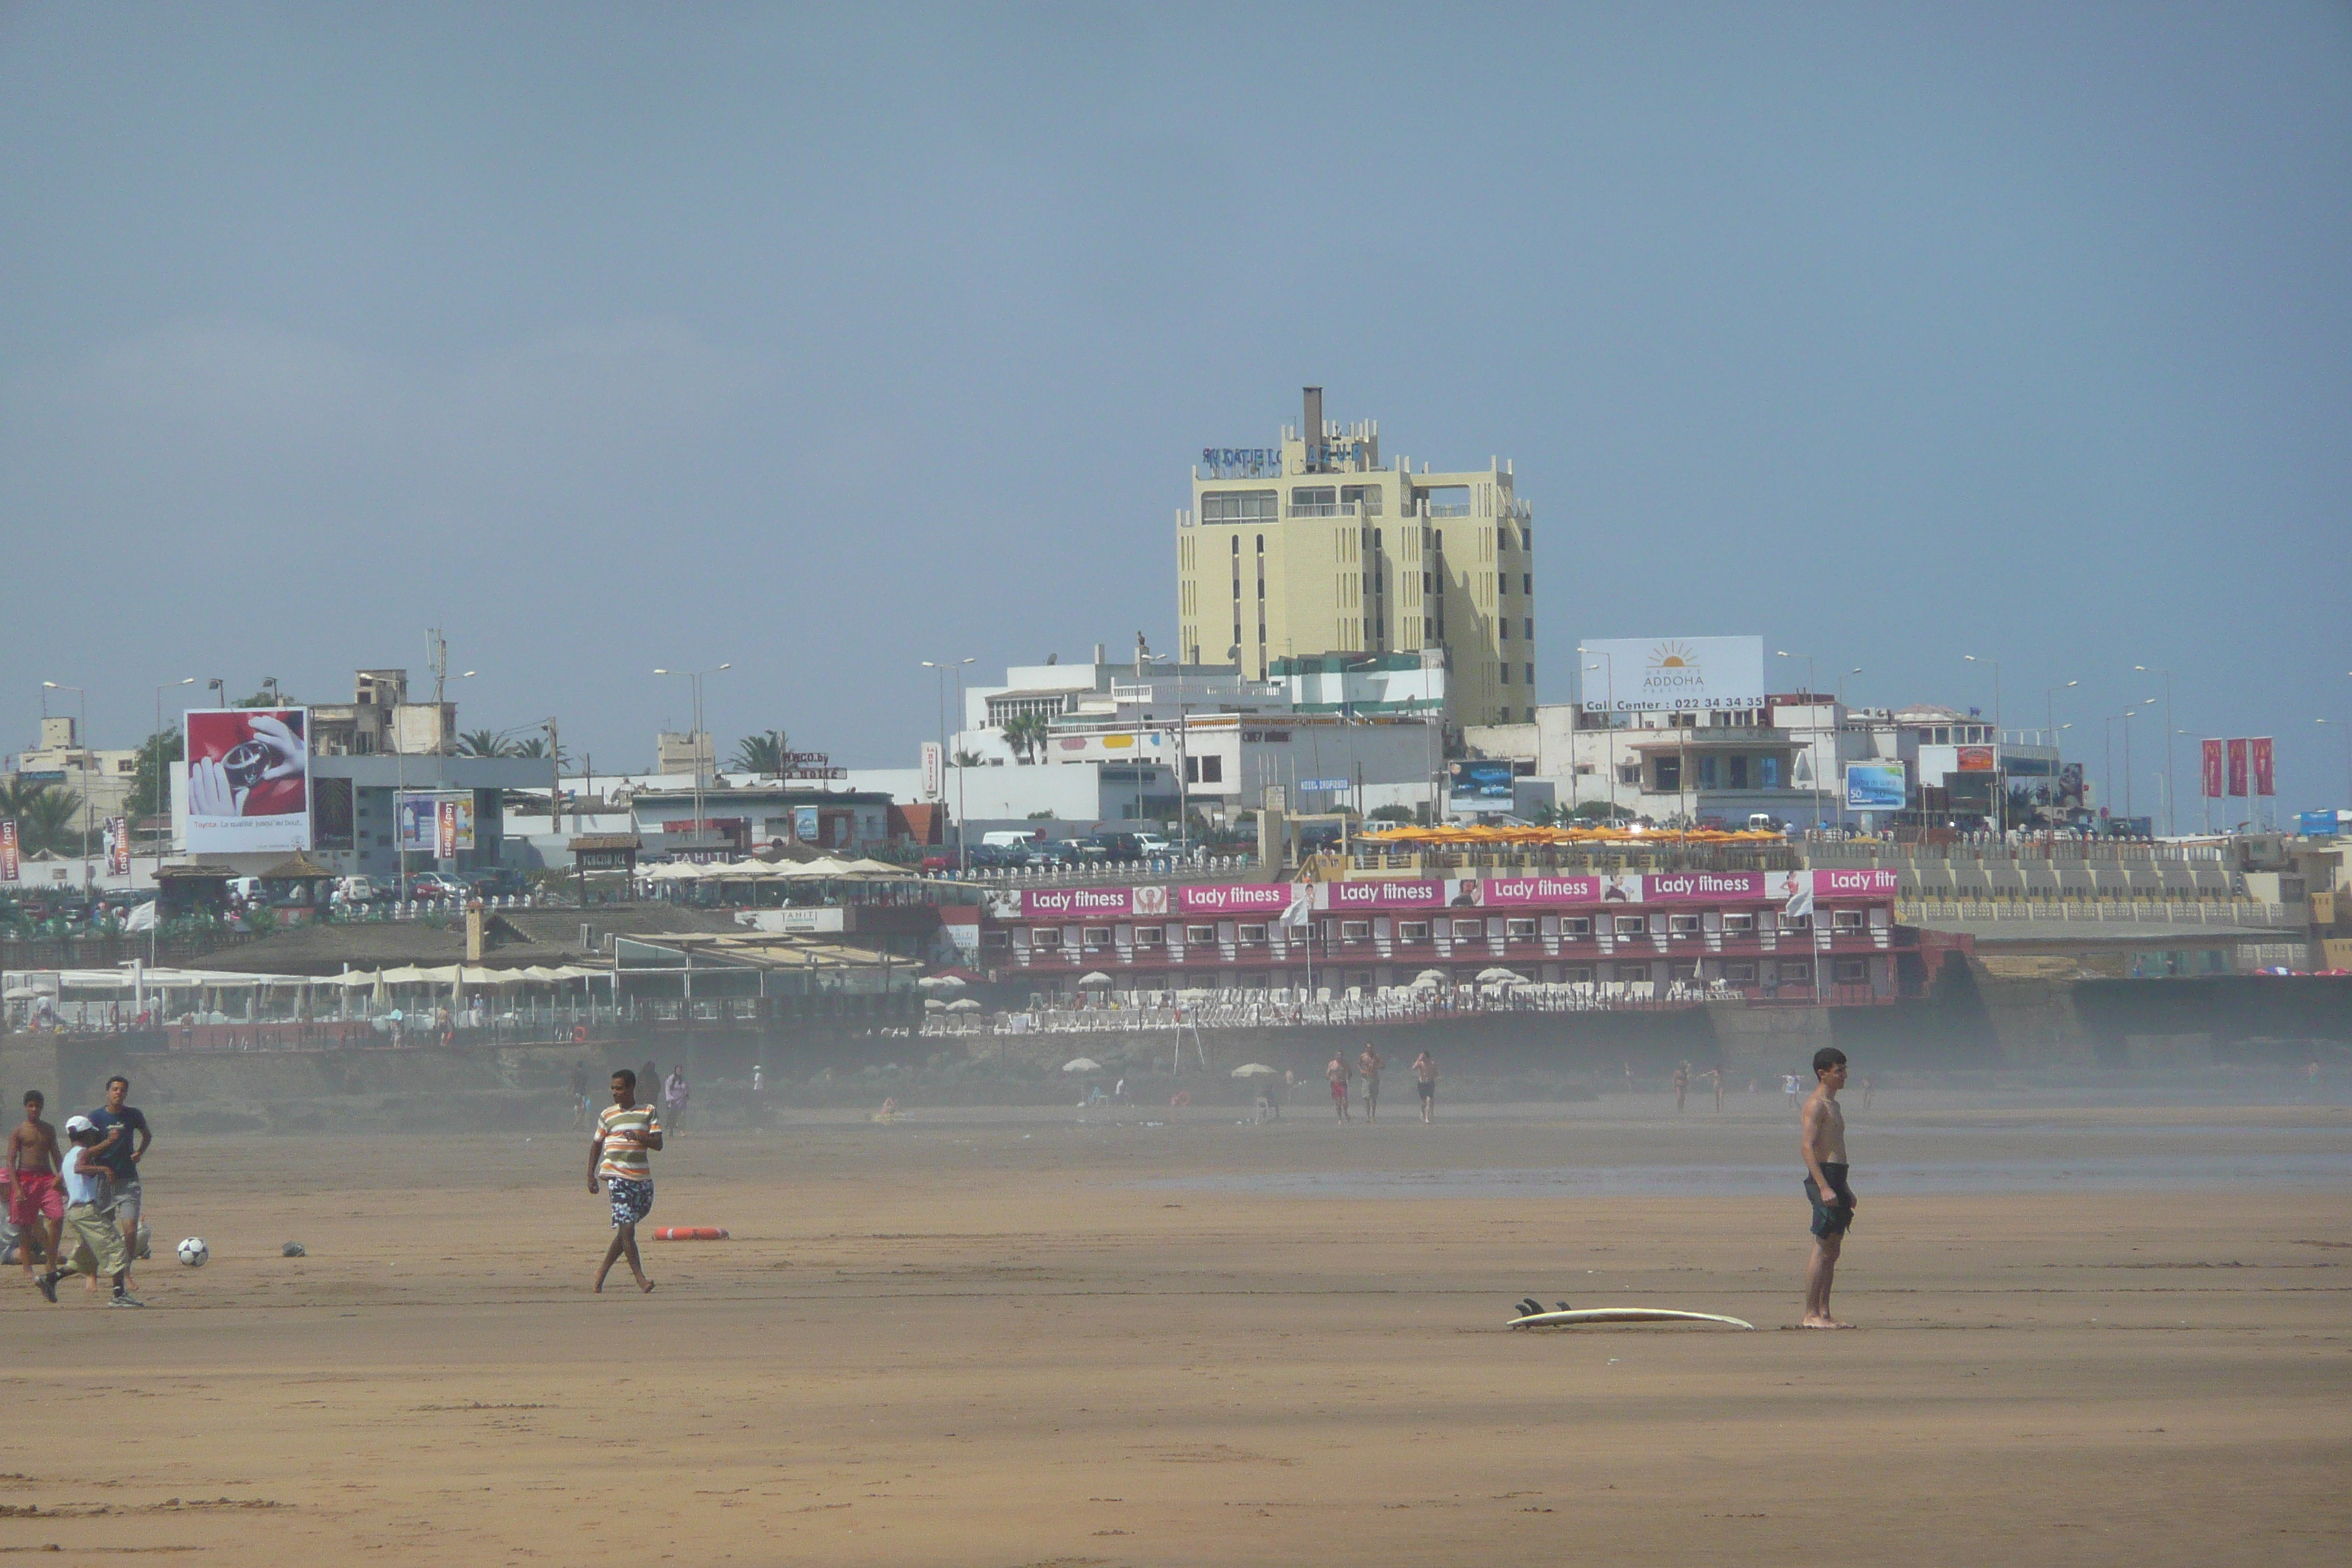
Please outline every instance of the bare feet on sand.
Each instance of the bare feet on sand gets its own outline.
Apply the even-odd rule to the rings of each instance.
[[[1813,1330],[1842,1330],[1854,1328],[1853,1324],[1826,1316],[1809,1316],[1801,1321],[1800,1328]]]

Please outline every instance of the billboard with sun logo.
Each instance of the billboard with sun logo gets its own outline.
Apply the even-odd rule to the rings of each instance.
[[[1581,709],[1588,713],[1688,712],[1753,710],[1763,707],[1764,687],[1761,638],[1753,636],[1599,640],[1581,645]]]

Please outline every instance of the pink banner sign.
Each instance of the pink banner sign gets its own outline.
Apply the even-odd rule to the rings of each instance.
[[[1446,906],[1453,885],[1447,881],[1365,881],[1328,882],[1318,886],[1317,907],[1332,910],[1375,910],[1437,909]]]
[[[1768,898],[1767,873],[1759,871],[1719,872],[1705,870],[1651,874],[1643,878],[1645,901],[1654,902],[1719,901],[1761,901]]]
[[[1213,885],[1183,885],[1175,889],[1179,909],[1185,913],[1223,914],[1280,914],[1289,908],[1295,893],[1305,891],[1286,884],[1255,884]]]
[[[1899,873],[1892,868],[1818,868],[1811,873],[1813,892],[1822,898],[1845,897],[1894,898],[1899,890]]]
[[[1144,887],[1103,887],[1027,889],[1022,891],[1021,917],[1032,920],[1048,920],[1165,916],[1169,909],[1168,889],[1163,886]]]
[[[1481,885],[1481,902],[1487,907],[1522,907],[1589,904],[1601,902],[1606,879],[1597,874],[1485,879]]]

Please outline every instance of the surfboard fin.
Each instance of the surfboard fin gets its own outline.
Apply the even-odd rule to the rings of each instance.
[[[1567,1300],[1560,1300],[1556,1303],[1556,1310],[1561,1311],[1568,1311],[1573,1310]]]
[[[1533,1316],[1540,1314],[1544,1310],[1540,1302],[1530,1296],[1517,1303],[1519,1316]]]

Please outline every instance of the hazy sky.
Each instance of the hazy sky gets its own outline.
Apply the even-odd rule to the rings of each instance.
[[[2344,737],[2313,719],[2352,720],[2352,13],[2342,5],[1874,5],[983,7],[5,5],[0,11],[0,513],[9,585],[0,637],[0,751],[30,743],[44,678],[85,685],[101,744],[143,732],[157,683],[190,675],[347,701],[354,667],[421,663],[426,627],[447,628],[467,728],[562,715],[568,742],[606,766],[642,766],[687,694],[651,668],[735,664],[709,688],[720,744],[763,726],[858,764],[909,764],[937,710],[925,658],[976,657],[975,670],[1174,637],[1171,520],[1202,446],[1265,444],[1318,382],[1334,419],[1379,418],[1386,449],[1446,468],[1510,457],[1537,519],[1541,697],[1570,698],[1578,637],[1758,633],[1850,677],[1849,700],[1993,705],[1979,655],[2000,658],[2007,721],[2041,723],[2046,686],[2079,678],[2057,713],[2097,773],[2106,717],[2163,689],[2132,664],[2172,668],[2178,730],[2278,735],[2284,808],[2346,801]],[[2159,719],[2135,724],[2139,809],[2152,805]]]

